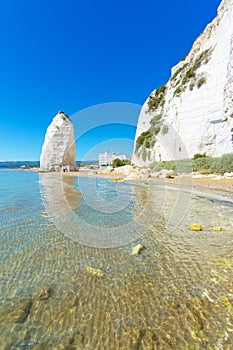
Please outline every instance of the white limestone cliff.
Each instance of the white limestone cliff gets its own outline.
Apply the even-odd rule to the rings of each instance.
[[[40,158],[40,171],[51,171],[70,170],[74,170],[76,165],[76,149],[74,137],[74,132],[73,123],[67,115],[62,112],[58,112],[49,126],[45,135],[44,143],[42,148],[42,152]]]
[[[190,158],[197,153],[205,153],[210,156],[216,157],[233,152],[233,22],[233,0],[223,0],[218,9],[217,17],[210,23],[196,40],[187,56],[172,69],[171,76],[167,84],[153,92],[142,107],[138,122],[134,148],[133,163],[139,166],[147,165],[154,161]]]

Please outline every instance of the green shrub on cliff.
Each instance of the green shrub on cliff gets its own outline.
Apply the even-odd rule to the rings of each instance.
[[[161,121],[162,115],[163,114],[157,114],[159,115],[155,115],[150,121],[151,127],[155,126],[156,125]]]
[[[153,117],[150,122],[150,128],[145,132],[144,132],[137,138],[136,143],[136,151],[141,147],[143,146],[145,148],[152,148],[154,145],[156,141],[156,137],[155,136],[160,132],[161,126],[160,127],[161,123],[162,114],[158,114]],[[144,159],[145,157],[145,151],[144,154]]]
[[[148,107],[148,111],[150,112],[152,111],[156,111],[159,107],[163,107],[165,103],[165,94],[167,89],[166,85],[162,85],[162,86],[155,90],[149,97],[148,104],[147,102]]]
[[[188,63],[185,63],[182,67],[178,68],[172,76],[171,79],[174,80],[175,80],[175,79],[188,65]],[[186,58],[185,56],[184,60]]]
[[[206,78],[205,77],[201,77],[197,82],[197,88],[199,88],[204,84],[206,83]]]
[[[185,84],[190,81],[191,78],[195,78],[196,76],[196,74],[194,69],[193,67],[189,69],[186,73],[184,78],[183,79],[182,83]]]
[[[215,173],[219,174],[223,174],[227,172],[233,172],[233,154],[226,154],[221,157],[215,158],[209,157],[204,154],[196,154],[192,159],[188,159],[173,161],[154,162],[150,164],[150,168],[154,171],[158,171],[162,169],[178,171],[176,172],[183,173],[199,172],[202,174],[211,174]]]
[[[175,72],[171,78],[171,80],[175,89],[173,96],[178,96],[184,91],[189,83],[189,88],[191,92],[194,89],[195,85],[199,88],[204,84],[206,83],[206,79],[204,76],[200,76],[198,82],[197,79],[197,75],[196,71],[204,64],[208,63],[211,57],[212,52],[212,48],[210,48],[199,54],[199,55],[196,59],[192,59],[191,61],[180,68]],[[176,81],[176,78],[179,74],[179,81]]]
[[[149,144],[150,140],[152,137],[153,136],[149,130],[145,132],[144,132],[137,138],[136,143],[136,150],[140,148],[141,146],[145,145],[145,147],[149,148]]]

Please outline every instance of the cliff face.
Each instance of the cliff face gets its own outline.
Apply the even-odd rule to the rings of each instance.
[[[62,169],[72,170],[75,166],[76,154],[76,150],[74,136],[74,130],[72,122],[67,115],[60,111],[53,119],[52,123],[49,126],[46,133],[41,155],[40,158],[40,171],[58,171]]]
[[[172,69],[171,77],[166,84],[153,92],[142,107],[138,122],[134,147],[134,153],[132,161],[139,166],[147,165],[154,161],[190,158],[196,153],[205,153],[210,156],[214,157],[233,152],[233,22],[233,0],[223,0],[218,9],[218,15],[205,29],[194,43],[188,55]]]

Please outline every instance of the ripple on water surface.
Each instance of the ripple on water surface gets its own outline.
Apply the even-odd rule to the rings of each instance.
[[[38,175],[33,173],[7,171],[0,173],[0,189],[4,196],[0,201],[1,229],[0,246],[1,250],[0,293],[0,316],[1,330],[0,349],[126,349],[231,349],[233,341],[233,299],[232,280],[233,262],[232,257],[233,247],[232,206],[220,201],[213,201],[183,192],[182,198],[177,191],[154,185],[150,187],[117,183],[117,190],[131,193],[124,213],[126,221],[138,216],[142,228],[138,239],[120,247],[106,249],[81,245],[60,233],[53,221],[49,221],[50,213],[46,212],[40,196],[40,189]],[[94,216],[96,207],[90,208],[83,199],[78,183],[64,179],[65,196],[76,216],[82,205],[82,218],[88,220],[85,209]],[[105,179],[98,181],[98,194],[105,200],[116,200],[117,196],[116,188]],[[92,266],[105,272],[104,278],[99,278],[86,274],[85,266]],[[131,255],[132,247],[140,242],[146,247],[138,257]],[[194,232],[189,231],[189,224],[196,221],[201,223],[204,231]],[[223,230],[219,233],[211,230],[211,226],[221,226]],[[105,225],[111,226],[104,211]],[[98,213],[97,226],[102,224]],[[185,211],[181,203],[187,203]],[[90,192],[88,200],[92,200]]]

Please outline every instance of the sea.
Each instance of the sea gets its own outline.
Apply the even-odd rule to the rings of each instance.
[[[112,178],[89,175],[43,174],[22,170],[8,170],[0,169],[0,349],[26,349],[131,350],[155,349],[196,350],[229,350],[233,348],[233,196],[226,193],[204,193],[193,189],[192,180],[186,182],[161,179],[137,182],[128,182]],[[202,224],[202,231],[191,231],[189,226],[194,223]],[[132,249],[141,244],[138,255],[132,254]]]

